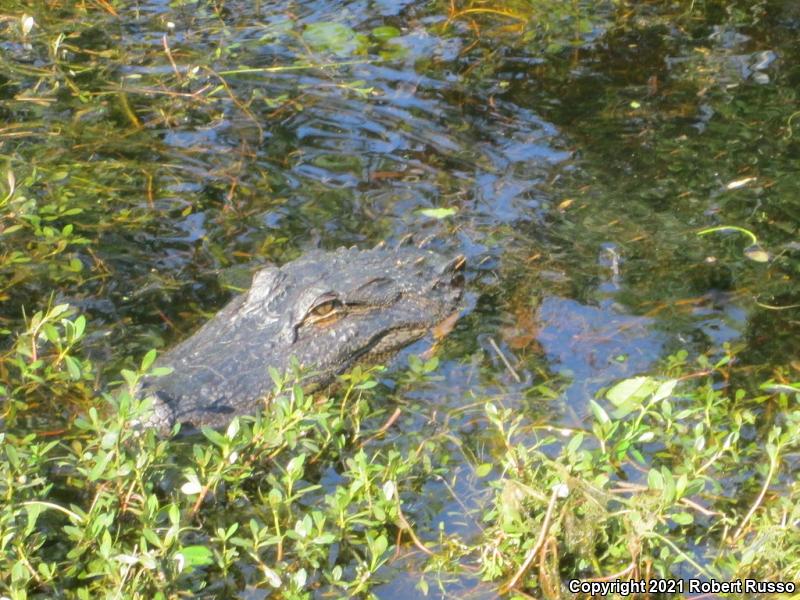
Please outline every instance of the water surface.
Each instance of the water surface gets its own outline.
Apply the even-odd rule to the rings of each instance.
[[[40,310],[53,297],[88,314],[92,330],[86,349],[103,368],[98,386],[151,347],[165,348],[188,335],[220,308],[258,265],[285,262],[312,248],[395,243],[410,233],[444,253],[467,255],[469,283],[465,314],[440,351],[439,380],[414,386],[387,384],[406,413],[383,444],[400,447],[445,428],[467,450],[452,453],[449,479],[432,480],[406,512],[414,515],[422,536],[435,540],[440,522],[447,535],[476,536],[482,526],[471,514],[491,498],[487,482],[474,477],[470,463],[491,461],[498,450],[485,432],[482,404],[491,399],[537,423],[574,428],[590,427],[589,399],[618,379],[647,371],[678,349],[717,357],[731,343],[755,371],[797,355],[797,310],[774,310],[797,302],[798,144],[796,106],[798,15],[790,3],[770,2],[759,19],[736,19],[710,8],[680,30],[670,29],[668,9],[638,6],[642,18],[624,17],[611,5],[597,5],[590,30],[548,33],[491,15],[449,19],[445,3],[371,2],[151,2],[130,3],[111,12],[73,8],[31,11],[37,23],[28,35],[20,35],[16,19],[3,22],[0,75],[0,153],[19,179],[28,178],[32,202],[52,206],[53,225],[75,222],[75,237],[41,264],[4,265],[0,323],[10,332],[22,327],[22,311]],[[410,552],[386,568],[379,598],[422,597],[416,585],[425,559]],[[770,258],[761,263],[746,254],[747,238],[727,233],[698,237],[698,230],[731,224],[754,231]],[[472,574],[453,574],[445,589],[455,597],[495,595]],[[77,409],[58,400],[54,417],[29,421],[34,428],[68,423]],[[3,253],[30,240],[3,236]],[[66,216],[61,208],[78,204],[84,211]],[[555,398],[540,394],[538,384],[557,391]],[[243,590],[241,598],[263,597]],[[9,14],[23,11],[10,2]]]

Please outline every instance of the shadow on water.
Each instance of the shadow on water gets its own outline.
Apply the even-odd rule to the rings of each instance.
[[[74,218],[90,244],[71,247],[85,275],[53,277],[32,267],[8,287],[0,312],[7,328],[20,323],[20,307],[41,308],[53,293],[88,313],[97,331],[88,348],[114,373],[125,357],[181,339],[222,306],[233,288],[243,288],[254,265],[291,260],[309,248],[396,242],[409,233],[468,259],[471,310],[457,326],[441,355],[440,381],[396,388],[395,397],[409,413],[385,444],[402,446],[427,431],[457,435],[450,477],[429,482],[412,512],[429,535],[476,535],[482,525],[471,515],[488,499],[486,481],[475,477],[470,463],[490,460],[492,442],[483,430],[483,403],[491,398],[528,415],[532,422],[582,429],[591,422],[587,401],[619,378],[646,371],[674,350],[718,354],[725,344],[741,344],[756,365],[787,354],[799,331],[787,312],[773,312],[765,327],[762,304],[790,304],[798,291],[785,280],[797,265],[791,223],[798,206],[784,199],[800,190],[787,174],[799,151],[796,140],[769,134],[783,127],[780,96],[797,77],[783,32],[796,32],[796,21],[777,19],[771,31],[709,22],[684,32],[613,25],[610,11],[572,52],[541,55],[491,20],[470,22],[451,21],[426,4],[382,1],[261,3],[230,2],[216,12],[212,5],[144,1],[120,10],[118,18],[95,13],[96,26],[70,25],[57,66],[61,85],[49,87],[41,70],[49,65],[47,35],[2,44],[0,51],[22,68],[22,86],[1,78],[2,115],[22,128],[2,141],[2,152],[16,170],[35,169],[38,202],[83,194],[95,206]],[[749,224],[780,259],[765,265],[747,260],[733,236],[698,238],[698,229],[725,223]],[[394,563],[377,595],[384,598],[419,597],[416,572],[422,559],[410,553]],[[493,597],[474,576],[453,576],[446,591],[454,597]],[[36,31],[48,33],[70,16],[40,14]],[[335,35],[321,35],[320,23],[339,27]],[[535,386],[546,385],[559,393],[544,398]],[[734,101],[733,87],[747,88]]]

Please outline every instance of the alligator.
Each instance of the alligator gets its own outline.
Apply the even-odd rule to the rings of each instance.
[[[382,361],[458,311],[464,288],[464,257],[446,258],[435,252],[407,245],[390,250],[379,246],[370,250],[342,249],[330,252],[315,250],[280,267],[268,266],[255,273],[250,290],[236,297],[197,332],[158,358],[154,366],[171,368],[169,375],[144,377],[136,394],[139,398],[152,397],[152,409],[139,424],[167,434],[177,422],[195,429],[203,426],[223,427],[236,415],[254,414],[264,405],[274,387],[269,366],[284,374],[296,363],[307,373],[302,385],[309,390],[327,386],[358,362]]]

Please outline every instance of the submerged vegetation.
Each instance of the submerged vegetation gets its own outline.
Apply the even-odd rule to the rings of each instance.
[[[0,2],[0,410],[0,596],[11,598],[294,598],[356,596],[397,597],[575,597],[568,581],[698,579],[800,582],[798,287],[797,9],[790,2],[600,3],[554,1],[371,3],[365,16],[348,4],[207,2],[131,3]],[[304,395],[295,374],[270,373],[277,391],[266,411],[194,437],[160,439],[130,426],[148,408],[130,396],[137,380],[152,369],[156,354],[205,320],[266,261],[287,262],[309,246],[395,242],[410,232],[455,245],[468,256],[472,293],[467,313],[433,358],[403,355],[408,366],[391,375],[367,365],[345,375],[330,394]],[[648,597],[683,597],[665,586]]]

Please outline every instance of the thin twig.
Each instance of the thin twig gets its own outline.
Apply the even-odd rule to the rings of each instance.
[[[396,408],[392,415],[387,420],[378,430],[359,444],[359,448],[363,448],[367,444],[376,439],[385,433],[396,421],[402,413],[402,410],[400,408]]]
[[[513,377],[518,383],[523,383],[520,377],[514,369],[494,340],[491,336],[489,339],[490,344],[502,361]]]
[[[372,64],[379,62],[374,60],[350,60],[330,63],[309,63],[268,67],[262,67],[242,68],[219,71],[215,73],[222,76],[257,73],[270,73],[309,69],[323,69],[333,67]]]
[[[162,43],[166,54],[175,74],[179,82],[182,78],[175,61],[168,43],[167,35],[165,33],[162,38]]]
[[[540,532],[539,537],[534,545],[529,551],[524,561],[513,577],[505,584],[500,589],[500,594],[505,594],[511,589],[515,588],[519,581],[525,574],[529,568],[543,544],[549,529],[552,515],[559,495],[559,486],[556,486],[552,492],[545,517]]]
[[[213,68],[205,66],[204,68],[206,72],[217,78],[230,99],[253,123],[256,127],[259,133],[259,140],[264,140],[264,131],[257,117],[252,112],[246,104],[239,100],[224,78],[221,73],[216,72]]]
[[[488,8],[472,8],[466,9],[457,12],[454,16],[456,18],[469,14],[490,14],[507,17],[513,19],[520,21],[528,21],[526,17],[506,11]]]
[[[759,495],[742,521],[734,534],[732,539],[732,543],[737,542],[743,533],[745,527],[755,512],[761,504],[766,494],[777,466],[777,462],[775,459],[777,452],[770,455],[770,467]]]
[[[177,92],[170,90],[165,90],[154,88],[132,86],[124,87],[124,91],[132,93],[155,95],[165,95],[175,97],[197,98],[203,95],[206,91],[212,87],[212,84],[206,84],[201,88],[193,92]]]
[[[619,572],[609,575],[601,577],[595,578],[589,578],[582,581],[590,582],[601,582],[608,581],[616,579],[620,579],[629,573],[634,569],[636,565],[635,561],[631,561],[631,562],[626,568]]]
[[[411,526],[405,517],[402,511],[399,496],[396,501],[397,504],[398,516],[401,528],[408,533],[416,547],[424,553],[430,556],[434,556],[434,553],[429,549],[418,539]]]
[[[689,507],[694,509],[702,514],[706,516],[718,516],[724,514],[717,511],[713,511],[708,509],[697,503],[687,498],[681,498],[679,502]]]

